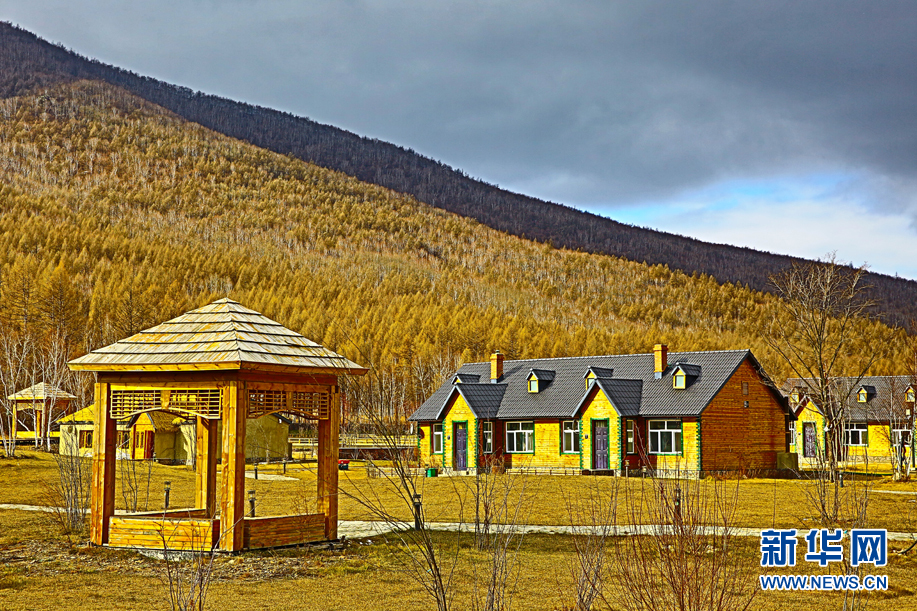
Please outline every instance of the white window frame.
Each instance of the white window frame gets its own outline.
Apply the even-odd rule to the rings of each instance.
[[[844,441],[846,446],[851,447],[864,447],[868,446],[868,423],[864,422],[844,422]],[[853,442],[856,438],[856,443]]]
[[[912,430],[905,428],[892,429],[892,444],[893,448],[900,447],[901,438],[902,434],[907,436],[906,441],[906,446],[910,446],[912,440],[913,434]]]
[[[505,428],[506,445],[505,448],[506,453],[534,453],[534,421],[514,421],[506,423]]]
[[[444,423],[433,423],[431,427],[431,440],[432,448],[431,450],[433,454],[444,454]]]
[[[562,438],[561,453],[566,454],[578,454],[580,451],[580,420],[566,420],[561,423]]]
[[[682,422],[679,420],[648,420],[649,453],[655,455],[679,455],[683,454],[683,441]],[[664,449],[667,444],[670,450]],[[661,429],[658,425],[662,425]]]
[[[482,424],[482,453],[487,454],[493,453],[493,422],[489,421],[484,421]]]
[[[625,420],[625,454],[632,455],[636,453],[636,421],[632,420]]]
[[[868,393],[866,389],[860,389],[857,394],[857,401],[860,403],[866,403],[868,400]]]
[[[797,421],[792,419],[789,423],[789,430],[788,428],[790,434],[789,445],[795,445],[797,437]]]
[[[539,381],[537,377],[531,377],[528,382],[528,388],[530,393],[539,393]]]

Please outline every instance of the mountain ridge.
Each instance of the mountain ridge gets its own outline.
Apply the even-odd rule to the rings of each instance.
[[[122,88],[181,117],[228,136],[412,196],[429,205],[470,218],[506,233],[564,248],[615,256],[653,265],[660,264],[688,273],[707,274],[720,282],[741,283],[756,290],[769,291],[769,277],[792,263],[806,260],[737,246],[707,243],[697,239],[625,224],[567,206],[513,193],[467,176],[464,172],[397,145],[374,139],[287,113],[203,93],[117,68],[79,55],[8,23],[0,23],[0,99],[63,82],[83,79],[100,80]],[[917,319],[917,281],[870,272],[867,277],[873,297],[880,303],[875,312],[897,326]]]

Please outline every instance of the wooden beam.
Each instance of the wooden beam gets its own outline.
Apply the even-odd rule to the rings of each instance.
[[[196,479],[196,486],[195,507],[204,509],[206,517],[213,518],[216,510],[216,489],[217,459],[220,448],[217,435],[218,421],[206,418],[198,417],[196,427],[196,455],[195,459]]]
[[[340,412],[340,392],[333,392],[330,403],[329,418],[318,422],[318,468],[317,487],[318,507],[325,516],[325,537],[330,540],[337,539],[338,519],[338,468],[339,444]]]
[[[245,487],[245,430],[247,413],[247,390],[237,382],[232,382],[224,390],[222,448],[222,465],[221,532],[220,549],[232,552],[240,551],[243,547],[244,539]]]
[[[116,422],[110,417],[109,406],[110,393],[108,384],[98,382],[95,386],[95,400],[96,410],[93,445],[90,529],[90,542],[96,545],[108,544],[109,530],[109,520],[114,513],[115,485],[116,433]]]

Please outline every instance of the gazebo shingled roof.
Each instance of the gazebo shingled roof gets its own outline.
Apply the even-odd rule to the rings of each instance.
[[[8,400],[15,401],[31,401],[33,400],[42,401],[46,398],[54,397],[59,400],[76,400],[75,396],[59,388],[56,389],[50,385],[49,386],[42,382],[8,396]]]
[[[70,362],[70,369],[96,371],[135,371],[193,369],[201,370],[234,369],[288,370],[305,367],[332,370],[336,373],[365,373],[366,369],[255,311],[226,298],[189,312],[110,345],[100,348]]]

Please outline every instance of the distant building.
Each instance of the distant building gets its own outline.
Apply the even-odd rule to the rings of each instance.
[[[652,354],[601,356],[506,361],[496,352],[489,362],[465,364],[409,418],[418,423],[420,456],[428,464],[455,471],[475,470],[495,461],[507,468],[563,469],[572,472],[620,472],[642,469],[695,473],[725,470],[775,470],[778,453],[787,452],[785,433],[789,416],[785,401],[749,350],[668,353],[667,346],[657,344]]]
[[[58,431],[58,419],[73,412],[75,396],[63,390],[41,382],[7,397],[10,402],[12,410],[12,427],[11,436],[18,442],[34,441],[36,437],[42,437],[46,420],[51,420],[49,432],[51,437],[57,437]]]
[[[917,385],[913,376],[866,376],[862,378],[835,378],[830,381],[833,392],[842,402],[835,424],[843,429],[838,439],[837,457],[844,462],[887,462],[904,459],[914,464],[915,456],[914,414],[917,395]],[[797,453],[801,468],[815,468],[825,458],[825,449],[829,442],[828,419],[812,392],[810,383],[800,378],[789,378],[782,388],[795,417],[789,428],[789,451]]]

